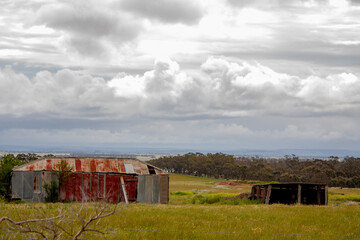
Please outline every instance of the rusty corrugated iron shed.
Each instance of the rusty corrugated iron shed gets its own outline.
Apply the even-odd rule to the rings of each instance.
[[[156,167],[136,159],[130,158],[114,158],[84,157],[82,158],[45,158],[29,162],[29,163],[13,168],[11,185],[13,199],[22,199],[26,201],[44,201],[46,196],[44,188],[44,184],[48,184],[52,181],[58,182],[58,178],[54,172],[59,170],[59,166],[64,160],[72,170],[69,179],[66,183],[62,184],[59,190],[59,200],[64,201],[94,201],[103,200],[114,203],[122,201],[136,201],[150,203],[168,203],[169,177],[166,172]]]
[[[57,170],[59,165],[62,161],[66,161],[67,165],[72,168],[72,172],[87,172],[110,173],[114,173],[135,174],[140,175],[149,174],[149,167],[154,170],[156,174],[166,173],[158,168],[134,158],[95,158],[87,157],[85,158],[45,158],[36,160],[20,166],[14,168],[13,171],[41,171],[43,170],[48,171]]]

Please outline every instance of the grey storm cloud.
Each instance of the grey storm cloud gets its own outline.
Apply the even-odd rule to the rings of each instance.
[[[166,23],[176,23],[193,24],[198,22],[203,15],[203,11],[200,6],[193,1],[189,0],[163,0],[153,1],[131,0],[123,0],[120,5],[124,8],[128,10],[132,11],[138,14],[142,17],[156,19]]]
[[[71,48],[71,50],[75,50],[84,55],[97,56],[106,53],[108,45],[116,47],[121,44],[135,39],[143,27],[138,20],[128,14],[107,8],[102,8],[96,4],[87,3],[86,1],[81,1],[76,3],[71,3],[67,2],[55,4],[48,4],[43,6],[38,10],[35,25],[44,25],[55,30],[62,31],[67,39],[65,41]]]

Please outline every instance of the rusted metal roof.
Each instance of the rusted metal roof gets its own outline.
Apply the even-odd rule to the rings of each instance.
[[[17,167],[13,168],[13,171],[47,171],[58,170],[58,167],[61,161],[66,161],[68,165],[72,168],[72,172],[82,172],[117,173],[132,174],[136,174],[140,175],[149,174],[148,165],[155,170],[156,174],[167,173],[162,170],[151,165],[136,159],[130,158],[92,158],[86,157],[88,158],[47,158],[39,159]]]

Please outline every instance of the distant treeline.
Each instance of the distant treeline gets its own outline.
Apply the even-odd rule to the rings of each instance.
[[[210,154],[194,153],[188,153],[184,155],[168,156],[149,161],[150,163],[171,173],[178,173],[198,176],[229,179],[246,180],[276,181],[281,182],[312,182],[329,184],[329,186],[346,187],[360,187],[360,158],[348,157],[341,160],[337,157],[330,157],[329,160],[315,159],[300,160],[299,158],[293,155],[277,159],[269,159],[258,157],[238,157],[221,153]]]

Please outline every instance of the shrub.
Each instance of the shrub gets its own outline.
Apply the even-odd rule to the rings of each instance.
[[[45,201],[48,202],[57,202],[59,199],[59,186],[57,182],[55,181],[51,181],[50,184],[46,183],[45,181],[44,186],[44,187],[46,194]]]
[[[6,154],[0,161],[0,196],[5,199],[9,201],[10,191],[11,173],[13,168],[20,165],[24,164],[24,162],[19,160],[15,156],[11,154]]]
[[[171,192],[170,195],[181,196],[190,195],[194,195],[195,193],[196,192],[182,191],[177,191],[175,192]]]
[[[217,194],[215,195],[210,195],[206,196],[200,195],[195,196],[191,199],[191,203],[194,204],[211,204],[230,205],[242,205],[255,204],[259,204],[262,202],[258,200],[240,199],[237,198],[233,199],[228,199],[224,198],[221,194]]]

